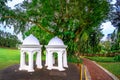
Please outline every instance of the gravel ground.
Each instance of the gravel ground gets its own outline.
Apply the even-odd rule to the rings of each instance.
[[[41,69],[35,69],[35,72],[29,73],[26,71],[19,71],[18,68],[19,70],[19,65],[17,64],[9,67],[5,69],[0,71],[0,80],[80,80],[80,69],[78,69],[78,68],[75,64],[69,63],[68,64],[68,68],[66,68],[66,70],[61,72],[57,70],[47,70],[46,67],[44,67]]]

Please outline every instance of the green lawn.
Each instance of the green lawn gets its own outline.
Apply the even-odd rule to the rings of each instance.
[[[18,64],[19,63],[20,55],[20,50],[10,49],[0,48],[0,70],[5,68],[9,66],[14,64]]]
[[[87,58],[94,61],[101,62],[115,62],[114,57],[85,57]]]
[[[114,74],[120,79],[120,62],[117,62],[105,63],[100,62],[98,63],[109,71]]]
[[[19,64],[20,60],[20,50],[15,49],[1,48],[0,49],[0,70],[12,65],[17,64]],[[77,58],[78,57],[72,56],[68,56],[68,62],[77,63],[82,63],[82,60]],[[45,55],[42,54],[42,60],[45,60]],[[26,57],[26,62],[28,59],[28,54]],[[37,56],[33,56],[35,57]],[[35,59],[36,58],[34,58],[34,59]]]
[[[97,64],[99,64],[105,68],[109,71],[114,74],[120,79],[120,62],[116,62],[114,59],[114,57],[85,57],[87,58],[95,61],[99,63]]]
[[[20,60],[20,50],[15,49],[1,48],[0,49],[0,70],[12,65],[17,64],[19,64]],[[28,55],[26,55],[26,61],[28,61]],[[45,56],[42,56],[42,60],[45,60]],[[37,56],[33,56],[35,57]],[[34,58],[34,59],[35,59],[36,58]]]

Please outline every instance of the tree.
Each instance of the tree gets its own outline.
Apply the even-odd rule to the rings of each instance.
[[[4,1],[0,1],[0,3],[2,3],[0,12],[1,14],[0,20],[1,22],[6,24],[7,25],[14,25],[15,32],[24,32],[30,27],[28,26],[34,25],[37,27],[38,27],[43,31],[47,32],[52,35],[55,36],[57,35],[58,36],[69,46],[68,48],[71,54],[78,50],[78,43],[81,37],[83,32],[87,29],[99,26],[107,17],[109,10],[109,2],[106,1],[108,0],[33,0],[30,2],[25,1],[21,4],[16,5],[16,9],[13,10],[7,7],[8,6],[4,3],[8,1],[6,0],[2,0]]]
[[[86,29],[82,35],[80,40],[79,43],[80,47],[79,45],[80,52],[82,52],[82,54],[86,54],[85,53],[89,54],[93,53],[91,54],[99,53],[101,50],[100,46],[101,48],[100,44],[100,41],[103,36],[103,33],[102,35],[101,30],[103,29],[99,28],[99,25],[98,27]]]
[[[16,35],[12,35],[11,33],[5,32],[0,30],[0,46],[5,47],[9,47],[16,48],[16,45],[19,44],[20,44],[20,42],[17,37]]]
[[[114,6],[113,10],[111,10],[112,14],[111,13],[112,18],[111,21],[114,26],[115,28],[116,26],[116,29],[113,33],[111,37],[112,41],[112,45],[111,50],[113,51],[120,52],[120,0],[116,0],[115,6],[114,4],[112,7]]]

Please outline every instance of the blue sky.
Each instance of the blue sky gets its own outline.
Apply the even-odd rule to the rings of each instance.
[[[101,28],[103,28],[102,33],[105,35],[102,40],[105,40],[108,33],[109,34],[113,32],[115,28],[111,25],[111,22],[105,22],[107,23],[102,23]],[[14,8],[14,5],[22,2],[24,0],[14,0],[11,2],[10,0],[8,3],[9,7]],[[1,26],[0,24],[1,28],[0,26],[0,29],[6,31],[6,32],[10,32],[10,33],[14,34],[13,30],[14,28],[13,27],[9,28],[6,28],[2,27],[2,24]],[[21,33],[16,36],[18,36],[20,40],[22,40]],[[112,4],[113,4],[117,1],[113,0]],[[29,1],[30,1],[31,0],[29,0]]]

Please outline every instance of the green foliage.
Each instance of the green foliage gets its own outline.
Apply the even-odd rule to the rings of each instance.
[[[68,62],[77,63],[82,63],[82,59],[81,58],[77,56],[70,55],[67,57],[68,61]]]
[[[93,44],[93,39],[95,38],[92,38],[91,42],[87,42],[88,43],[88,47],[87,44],[85,47],[82,45],[85,45],[86,41],[87,41],[91,40],[86,38],[90,37],[89,33],[90,34],[93,32],[95,32],[95,28],[98,28],[103,21],[107,18],[109,10],[109,2],[106,2],[109,0],[91,0],[93,1],[87,0],[32,0],[30,3],[25,0],[22,4],[18,4],[15,9],[5,8],[8,6],[4,4],[7,2],[7,0],[6,1],[1,1],[1,2],[5,3],[1,5],[0,14],[1,12],[0,21],[1,23],[5,23],[7,26],[11,24],[14,25],[14,29],[16,33],[21,31],[22,33],[26,32],[26,30],[30,29],[31,25],[40,28],[40,30],[35,29],[35,32],[32,27],[31,31],[29,31],[25,34],[28,34],[32,33],[32,31],[34,31],[33,34],[42,42],[44,42],[41,44],[46,44],[49,39],[54,36],[58,36],[59,37],[63,40],[66,45],[68,45],[68,50],[70,54],[73,54],[77,52],[83,47],[84,47],[81,51],[86,52],[85,48],[92,47],[88,49],[92,51],[95,52],[99,49],[98,48],[97,46],[100,38],[97,38],[95,39],[94,46],[89,45],[89,43]],[[41,38],[38,37],[38,35],[39,33],[39,35]],[[84,38],[84,35],[85,36],[87,37]],[[45,41],[43,40],[48,39]],[[90,31],[91,29],[92,31],[92,32]],[[85,31],[86,33],[86,34],[84,33]],[[82,36],[83,34],[83,37],[80,37]],[[96,34],[95,37],[97,36]]]
[[[119,54],[120,50],[120,34],[119,36],[120,30],[116,30],[119,29],[120,29],[120,28],[117,28],[111,35],[111,41],[112,39],[111,47],[111,51],[114,52],[118,52]]]
[[[114,59],[114,60],[118,62],[119,61],[120,63],[120,54],[119,54],[115,56]]]
[[[20,40],[19,41],[16,35],[12,35],[11,33],[5,32],[0,30],[0,46],[3,47],[7,47],[16,48],[18,43],[19,45],[21,43]]]
[[[102,29],[98,27],[94,28],[90,28],[85,30],[84,31],[80,37],[80,40],[78,44],[79,44],[80,51],[79,49],[79,51],[83,53],[91,54],[100,53],[102,45],[101,47],[100,42],[100,41],[103,36],[103,34],[101,32]]]
[[[116,3],[115,4],[111,5],[112,9],[111,10],[110,18],[112,25],[114,25],[115,28],[116,28],[113,33],[111,34],[111,40],[112,40],[112,47],[111,47],[111,51],[113,52],[113,51],[120,52],[120,18],[119,17],[120,17],[119,13],[120,14],[120,10],[119,7],[120,7],[120,1],[119,0],[116,0]],[[114,11],[115,11],[115,12]],[[114,14],[113,14],[114,13]]]

